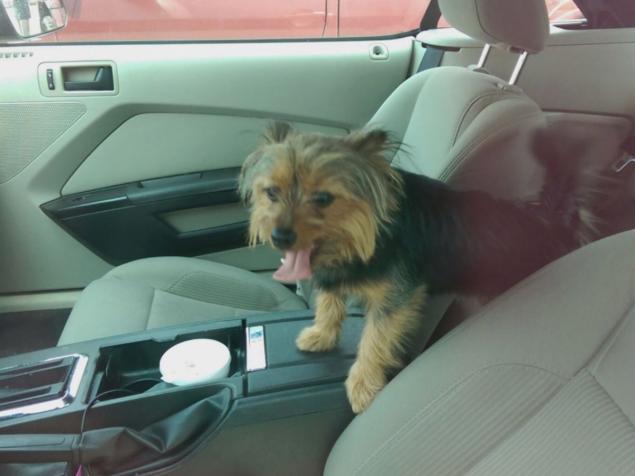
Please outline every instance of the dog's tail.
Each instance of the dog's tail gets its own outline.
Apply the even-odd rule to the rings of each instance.
[[[599,227],[601,222],[594,212],[594,206],[604,193],[603,176],[594,164],[590,164],[586,153],[587,142],[564,137],[557,137],[554,132],[543,129],[536,133],[533,144],[534,154],[545,170],[545,178],[540,196],[540,203],[550,216],[556,216],[565,227],[573,238],[578,247],[595,240],[600,236]]]

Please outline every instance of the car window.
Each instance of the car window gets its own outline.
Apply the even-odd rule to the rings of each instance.
[[[420,27],[421,20],[431,0],[394,0],[390,1],[382,0],[340,0],[339,29],[339,36],[348,37],[355,37],[389,35],[416,30]]]
[[[546,0],[547,10],[548,10],[550,22],[554,24],[578,20],[583,20],[584,16],[573,0]],[[438,27],[448,27],[450,26],[442,15],[439,21]]]
[[[546,0],[550,20],[552,23],[556,23],[574,20],[583,20],[584,16],[573,0]]]
[[[218,40],[354,37],[394,35],[417,30],[430,0],[342,0],[336,1],[314,0],[142,0],[2,0],[5,5],[19,12],[28,12],[29,21],[38,22],[38,7],[47,6],[51,9],[63,1],[68,14],[68,24],[65,28],[42,39],[43,42],[103,42],[141,41]]]

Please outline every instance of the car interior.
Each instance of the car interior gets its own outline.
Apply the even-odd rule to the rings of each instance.
[[[627,475],[635,473],[635,345],[635,82],[635,8],[623,0],[575,0],[584,19],[551,23],[545,0],[434,0],[427,5],[418,30],[388,36],[291,40],[66,42],[6,41],[0,28],[0,268],[0,475],[507,475]],[[286,286],[271,279],[281,255],[265,245],[247,246],[248,211],[236,192],[240,168],[271,120],[288,121],[296,130],[341,135],[365,127],[381,127],[403,145],[388,157],[394,167],[441,180],[460,190],[480,190],[507,200],[532,201],[539,196],[545,173],[535,159],[531,139],[545,128],[571,152],[566,159],[593,166],[609,185],[597,195],[598,239],[552,263],[488,303],[455,295],[431,295],[408,361],[364,413],[353,415],[342,384],[353,361],[365,316],[352,302],[337,349],[309,355],[296,349],[295,337],[314,317],[311,282]],[[226,377],[199,384],[174,385],[161,381],[159,362],[168,348],[191,339],[215,339],[227,345],[231,358]]]

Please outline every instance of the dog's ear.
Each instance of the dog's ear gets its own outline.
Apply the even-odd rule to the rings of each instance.
[[[242,166],[238,179],[238,192],[244,204],[248,203],[251,197],[252,184],[255,173],[255,169],[263,154],[261,150],[256,150],[246,158]]]
[[[379,129],[372,129],[370,130],[362,130],[353,132],[343,138],[344,142],[350,146],[353,149],[365,155],[372,155],[381,153],[390,147],[390,142],[389,135],[385,130]]]
[[[285,122],[277,121],[272,121],[266,128],[263,136],[266,144],[280,143],[284,141],[291,131],[292,129],[291,125]]]
[[[261,160],[263,156],[262,147],[260,147],[246,158],[241,169],[238,181],[238,190],[241,197],[245,203],[249,201],[251,194],[251,189],[254,175],[258,164]],[[263,136],[265,145],[270,144],[274,144],[283,142],[292,130],[291,125],[287,123],[278,121],[272,121],[265,129]]]

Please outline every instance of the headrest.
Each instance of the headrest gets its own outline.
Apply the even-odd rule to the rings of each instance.
[[[515,48],[532,53],[537,53],[543,49],[549,34],[549,21],[545,0],[439,0],[439,6],[443,15],[449,24],[469,36],[495,46],[507,49]]]

